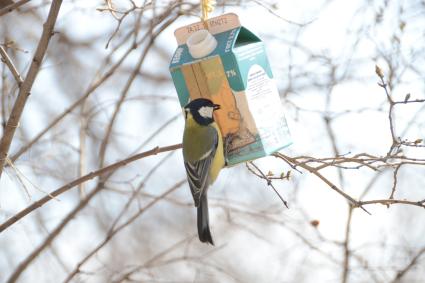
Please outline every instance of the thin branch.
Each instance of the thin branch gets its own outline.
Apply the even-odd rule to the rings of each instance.
[[[183,238],[183,239],[168,247],[157,254],[153,257],[146,261],[143,265],[137,266],[126,272],[119,277],[119,278],[112,281],[114,283],[119,283],[129,279],[130,276],[135,273],[144,268],[147,268],[153,265],[154,262],[164,257],[181,246],[181,245],[186,243],[192,239],[195,235],[191,235],[191,236]]]
[[[8,55],[5,49],[1,46],[0,47],[0,54],[4,62],[8,67],[15,79],[19,87],[22,85],[23,81],[23,80],[19,72],[15,66],[15,65],[11,59]]]
[[[115,227],[127,211],[132,203],[134,202],[137,196],[141,195],[141,192],[147,182],[166,160],[171,157],[174,152],[170,152],[163,158],[154,166],[146,174],[142,181],[139,184],[135,190],[134,190],[124,206],[123,207],[121,211],[112,223],[111,226],[110,230],[114,229]],[[151,198],[155,198],[158,196],[154,195],[149,195],[145,194],[144,197]]]
[[[401,282],[402,277],[414,266],[417,264],[419,258],[424,254],[425,254],[425,248],[422,248],[412,259],[408,265],[404,268],[398,272],[392,283],[396,283]]]
[[[413,99],[415,100],[410,100],[398,101],[394,101],[393,103],[394,105],[401,104],[417,103],[424,103],[425,101],[425,99]]]
[[[182,116],[181,112],[179,112],[168,120],[163,124],[153,133],[139,146],[137,148],[134,152],[137,152],[141,150],[146,146],[156,137],[168,126],[173,122],[177,120],[178,118]]]
[[[25,79],[22,84],[8,120],[0,144],[0,179],[2,174],[7,155],[15,133],[28,98],[30,94],[33,84],[38,73],[45,55],[51,38],[53,34],[53,31],[57,18],[62,2],[62,0],[53,0],[46,22],[43,25],[43,31],[29,69]]]
[[[36,209],[42,206],[51,200],[61,194],[82,183],[92,179],[96,177],[115,170],[137,160],[160,153],[179,149],[183,146],[180,144],[176,144],[171,146],[161,147],[155,147],[154,149],[141,153],[135,155],[105,167],[96,171],[90,173],[67,184],[59,188],[48,195],[35,202],[29,206],[13,216],[0,225],[0,233]]]
[[[398,178],[397,177],[398,172],[402,165],[403,164],[399,164],[394,170],[393,175],[393,185],[391,193],[389,197],[389,199],[394,199],[394,195],[396,190]]]
[[[343,246],[344,255],[343,268],[342,278],[341,282],[344,283],[348,282],[349,273],[350,269],[350,261],[351,257],[350,244],[350,239],[351,234],[350,233],[352,221],[353,210],[353,206],[349,204],[347,220],[345,228],[345,238]]]
[[[390,156],[393,152],[394,154],[394,149],[398,148],[400,145],[400,141],[397,137],[395,131],[394,121],[393,119],[394,113],[393,115],[394,107],[395,103],[388,89],[388,85],[385,81],[384,78],[384,74],[380,67],[376,65],[375,67],[375,71],[379,78],[380,78],[380,82],[378,82],[378,85],[384,89],[389,106],[388,115],[389,124],[392,141],[392,144],[386,156]]]
[[[85,111],[85,104],[83,103],[81,107],[80,118],[81,116],[79,123],[80,123],[79,134],[79,138],[78,159],[78,177],[82,177],[85,174],[86,170],[86,165],[87,159],[86,152],[87,154],[86,147],[86,139],[87,121]],[[79,185],[80,200],[81,198],[82,200],[85,196],[85,187],[83,183]]]
[[[280,19],[289,24],[295,25],[300,27],[304,27],[310,24],[316,20],[314,19],[304,23],[299,23],[285,18],[276,13],[273,9],[267,6],[262,2],[264,1],[253,0],[252,1],[265,9],[274,16]]]
[[[377,199],[379,200],[360,201],[358,202],[358,206],[362,206],[372,204],[381,204],[386,206],[394,204],[401,204],[417,206],[423,208],[425,208],[425,200],[417,201],[413,201],[397,199]]]
[[[283,198],[272,184],[272,180],[267,177],[251,160],[250,162],[246,163],[246,165],[249,171],[258,176],[259,175],[250,168],[249,169],[248,163],[252,165],[259,173],[261,178],[265,180],[266,180],[268,186],[270,186],[274,191],[280,199],[284,205],[288,208],[289,208],[286,200],[283,199]]]
[[[17,2],[7,6],[1,9],[0,10],[0,17],[4,15],[13,11],[23,5],[27,3],[32,0],[21,0]]]

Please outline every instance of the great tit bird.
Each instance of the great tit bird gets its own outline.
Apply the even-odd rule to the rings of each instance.
[[[208,242],[214,245],[209,226],[209,221],[207,195],[207,189],[216,179],[221,169],[224,167],[225,163],[222,136],[217,124],[215,123],[213,115],[214,111],[220,109],[220,105],[214,104],[211,100],[203,98],[193,100],[184,107],[185,119],[186,122],[183,137],[183,154],[185,167],[188,181],[197,211],[197,221],[198,235],[201,242]]]

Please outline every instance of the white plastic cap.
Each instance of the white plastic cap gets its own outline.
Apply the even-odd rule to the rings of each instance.
[[[186,43],[188,47],[189,52],[193,58],[200,58],[205,56],[209,54],[216,48],[217,44],[217,42],[213,35],[207,30],[199,30],[194,33],[188,38]]]

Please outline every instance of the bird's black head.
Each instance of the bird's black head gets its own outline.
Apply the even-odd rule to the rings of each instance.
[[[216,110],[220,109],[220,105],[216,104],[214,104],[211,100],[203,98],[199,98],[193,100],[184,107],[185,111],[185,113],[186,119],[189,112],[190,113],[195,121],[199,124],[205,126],[206,126],[214,122],[213,113]]]

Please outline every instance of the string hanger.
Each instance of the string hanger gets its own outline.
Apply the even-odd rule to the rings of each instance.
[[[208,26],[206,22],[208,18],[209,14],[209,13],[213,12],[216,2],[215,0],[201,0],[201,19],[205,27],[208,28]]]

